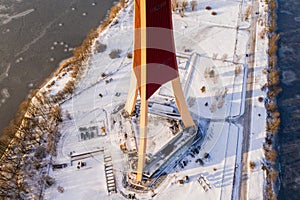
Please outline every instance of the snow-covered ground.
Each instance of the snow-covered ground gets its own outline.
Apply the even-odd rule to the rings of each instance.
[[[175,12],[173,17],[175,41],[178,58],[180,77],[189,107],[195,121],[205,120],[209,122],[204,124],[205,136],[199,143],[201,150],[195,157],[188,155],[183,159],[188,164],[183,169],[178,165],[168,171],[167,177],[160,187],[153,191],[156,199],[238,199],[241,167],[241,154],[243,135],[243,128],[241,120],[245,110],[245,97],[248,67],[246,55],[249,42],[249,33],[250,21],[245,20],[245,13],[252,2],[233,0],[214,1],[210,0],[199,0],[195,12],[189,6],[184,13],[184,18]],[[133,128],[128,121],[115,113],[116,109],[125,103],[128,93],[132,59],[127,57],[127,53],[131,53],[133,48],[133,0],[118,15],[118,23],[110,26],[100,34],[97,41],[108,46],[103,53],[94,53],[87,64],[88,68],[79,83],[72,98],[61,105],[63,112],[70,115],[71,119],[65,115],[64,120],[59,129],[63,135],[58,146],[58,156],[52,159],[54,163],[69,163],[67,168],[52,170],[48,174],[56,179],[56,184],[45,190],[45,199],[124,199],[120,192],[127,194],[131,192],[123,188],[121,184],[124,172],[128,171],[129,167],[126,156],[120,149],[120,144],[124,142],[125,132],[131,139]],[[261,70],[267,65],[267,56],[265,52],[267,45],[267,39],[256,39],[255,79],[253,91],[253,102],[249,160],[256,163],[257,167],[249,173],[249,199],[262,199],[264,178],[263,172],[260,168],[260,162],[263,157],[262,142],[264,137],[266,113],[263,102],[258,102],[258,97],[266,94],[259,89],[267,81]],[[169,123],[166,119],[150,114],[147,152],[154,154],[169,140],[174,137],[169,129]],[[104,156],[111,156],[118,194],[108,194],[106,185]],[[170,84],[165,84],[151,99],[162,102],[171,95]],[[68,75],[56,81],[51,88],[51,92],[58,92],[65,82]],[[206,192],[197,180],[201,174],[207,179],[212,187]],[[189,176],[189,182],[181,185],[176,182],[185,176]],[[119,57],[112,59],[109,54],[118,49],[120,53]],[[87,156],[73,156],[90,151],[98,151]],[[149,199],[152,194],[144,194],[137,197]],[[98,132],[91,136],[91,127],[96,127]],[[86,166],[78,168],[78,161],[86,162]],[[195,161],[199,158],[204,160],[203,166]],[[62,193],[57,190],[58,185],[65,189]],[[203,159],[205,153],[209,153],[209,158]],[[258,26],[257,36],[263,27]],[[207,10],[205,6],[210,6],[212,10]],[[128,145],[133,150],[132,141]],[[217,15],[211,15],[213,10]]]
[[[266,49],[268,49],[268,39],[265,34],[264,37],[260,37],[261,33],[265,30],[266,17],[262,14],[265,12],[264,4],[259,5],[259,12],[260,13],[258,20],[256,44],[255,54],[254,71],[253,97],[251,122],[251,133],[249,155],[248,160],[255,163],[255,169],[249,169],[248,194],[248,199],[262,199],[262,195],[265,184],[265,176],[263,171],[261,168],[264,162],[264,151],[262,148],[263,144],[265,141],[265,134],[266,120],[267,116],[265,108],[264,101],[260,102],[259,97],[267,98],[266,92],[262,91],[261,89],[267,81],[267,76],[263,73],[263,69],[268,68],[268,57]]]

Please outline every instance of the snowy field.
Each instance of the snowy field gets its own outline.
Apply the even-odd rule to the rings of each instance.
[[[246,11],[252,2],[227,0],[221,1],[198,0],[195,12],[188,7],[182,18],[177,12],[173,13],[173,18],[175,41],[178,58],[180,77],[189,108],[194,119],[204,125],[204,138],[199,142],[200,150],[194,157],[188,155],[183,159],[187,164],[183,168],[178,165],[168,171],[167,177],[161,185],[150,193],[136,196],[142,199],[151,199],[151,195],[157,194],[152,199],[212,199],[239,199],[243,129],[242,117],[245,111],[245,98],[248,68],[247,57],[249,42],[249,34],[250,20],[245,20]],[[62,109],[65,114],[63,123],[59,127],[62,137],[59,143],[57,157],[52,159],[55,164],[68,163],[67,168],[50,170],[49,175],[55,178],[57,184],[45,190],[45,199],[126,199],[121,193],[127,194],[132,193],[122,186],[123,173],[127,172],[130,168],[125,155],[120,149],[120,144],[125,142],[133,150],[135,145],[133,132],[135,127],[115,113],[117,108],[125,104],[129,87],[132,59],[127,57],[127,53],[131,53],[133,49],[133,1],[130,0],[125,9],[120,12],[117,18],[118,22],[103,31],[97,41],[107,46],[106,50],[98,54],[96,50],[87,63],[88,67],[72,98],[61,105]],[[253,102],[249,160],[256,162],[258,167],[249,173],[248,184],[249,199],[262,199],[264,182],[263,172],[260,168],[260,162],[263,157],[262,143],[264,138],[265,122],[266,115],[263,102],[258,102],[258,97],[266,94],[259,89],[267,81],[261,70],[267,65],[267,56],[265,52],[268,40],[256,39],[256,58],[254,67],[255,79],[253,87]],[[169,123],[166,119],[150,114],[147,152],[154,154],[165,144],[174,137],[169,129]],[[106,176],[104,166],[106,157],[111,155],[117,194],[108,194]],[[172,101],[170,84],[166,84],[152,96],[152,101],[164,102],[166,98]],[[69,76],[63,76],[51,89],[51,93],[58,92],[61,86],[65,83]],[[211,188],[206,191],[198,180],[201,175],[207,179]],[[185,176],[189,176],[189,182],[181,185],[177,182]],[[120,55],[112,59],[109,54],[117,49]],[[86,162],[86,166],[78,167],[78,161]],[[200,158],[205,162],[202,166],[196,160]],[[259,26],[257,30],[257,36],[263,27]],[[57,186],[64,188],[63,192],[58,191]],[[124,140],[124,133],[128,133],[127,140]],[[207,10],[205,6],[210,6],[212,10]],[[92,154],[83,154],[94,150]],[[209,152],[208,158],[203,157]],[[217,15],[211,15],[213,10]],[[132,137],[134,141],[127,141]],[[259,121],[264,123],[255,124]]]

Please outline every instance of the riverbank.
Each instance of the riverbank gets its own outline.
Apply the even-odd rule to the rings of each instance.
[[[0,180],[1,196],[12,199],[36,199],[41,197],[45,184],[52,180],[42,172],[48,169],[49,164],[43,165],[43,163],[51,163],[52,156],[55,156],[57,152],[56,148],[61,134],[57,129],[58,124],[63,121],[61,111],[59,105],[66,100],[71,97],[74,88],[76,84],[85,70],[86,64],[89,59],[94,41],[99,35],[101,31],[110,24],[115,16],[124,5],[124,1],[122,1],[111,8],[110,15],[103,21],[98,29],[91,30],[90,32],[80,47],[74,49],[74,56],[71,58],[62,62],[61,65],[51,78],[39,89],[32,92],[27,100],[20,106],[18,118],[14,120],[0,137],[0,148],[2,152],[1,161],[2,165],[0,171]],[[66,80],[62,86],[58,90],[54,91],[50,89],[57,81]]]
[[[267,53],[268,55],[268,67],[266,71],[267,75],[268,81],[263,89],[267,91],[267,99],[265,102],[265,106],[267,111],[267,115],[266,134],[264,146],[265,156],[266,161],[263,169],[266,174],[266,179],[265,198],[270,200],[277,199],[278,192],[279,186],[279,181],[278,177],[279,173],[278,171],[279,167],[278,158],[278,134],[281,120],[280,115],[277,104],[277,96],[282,90],[279,85],[280,81],[280,73],[277,60],[278,41],[280,37],[277,33],[277,4],[276,0],[269,0],[268,3],[268,29],[267,29],[269,41]]]
[[[7,139],[1,139],[1,137],[6,138],[12,138],[17,127],[19,127],[22,121],[32,99],[36,94],[40,90],[45,87],[51,87],[47,86],[53,77],[57,77],[63,70],[67,68],[68,72],[72,70],[72,75],[73,79],[67,85],[65,89],[64,89],[58,94],[57,101],[61,100],[71,94],[74,88],[76,79],[78,79],[85,65],[82,63],[86,62],[91,52],[91,45],[93,44],[93,40],[98,37],[102,30],[103,30],[110,24],[112,20],[115,16],[118,11],[120,6],[117,4],[111,8],[110,14],[102,21],[100,26],[96,29],[92,29],[87,35],[85,39],[80,46],[73,50],[73,57],[69,58],[65,60],[60,63],[58,69],[52,74],[52,78],[48,78],[41,84],[40,89],[36,89],[29,94],[28,95],[26,100],[19,105],[16,117],[10,121],[9,125],[3,130],[3,134],[0,136],[0,140],[7,141]],[[1,149],[5,149],[6,142],[1,142]],[[125,3],[121,3],[123,7]]]

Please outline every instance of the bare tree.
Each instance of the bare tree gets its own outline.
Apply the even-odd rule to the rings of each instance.
[[[194,11],[198,4],[198,1],[196,0],[192,0],[190,3],[192,10],[193,11]]]
[[[188,6],[188,2],[186,0],[182,0],[181,5],[182,9],[185,10],[186,10],[187,6]]]
[[[213,53],[212,58],[212,60],[216,60],[216,59],[218,55],[217,53]]]
[[[223,54],[222,59],[221,57],[222,62],[225,62],[228,56],[228,54],[224,53],[226,54]]]
[[[245,20],[247,21],[248,20],[250,15],[251,15],[252,7],[253,6],[248,6],[245,12]]]
[[[171,3],[172,10],[173,12],[177,10],[179,5],[177,0],[172,0]]]
[[[184,17],[184,10],[183,9],[179,9],[179,13],[181,17]]]

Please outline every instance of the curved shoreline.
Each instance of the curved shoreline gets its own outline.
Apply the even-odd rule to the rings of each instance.
[[[62,61],[55,72],[41,84],[40,88],[29,93],[27,98],[19,107],[17,116],[8,126],[0,137],[0,149],[2,166],[0,168],[0,175],[2,179],[0,180],[1,194],[3,197],[3,191],[6,191],[4,196],[14,199],[18,199],[23,197],[30,198],[38,198],[42,197],[45,183],[49,181],[49,177],[43,174],[44,168],[41,164],[42,162],[51,163],[51,157],[56,155],[56,146],[61,135],[57,130],[57,127],[62,120],[62,114],[59,105],[71,97],[76,86],[77,81],[81,78],[82,73],[85,69],[85,64],[89,59],[92,52],[92,48],[96,38],[98,38],[100,33],[108,27],[118,13],[125,5],[125,0],[119,2],[110,9],[110,14],[101,23],[97,29],[92,29],[88,34],[82,44],[73,51],[72,57]],[[60,90],[52,95],[50,89],[56,80],[64,78],[68,76],[68,80]],[[36,168],[29,171],[36,176],[27,177],[27,168],[32,165]],[[2,181],[6,178],[6,174],[12,172],[10,179],[4,182]]]

